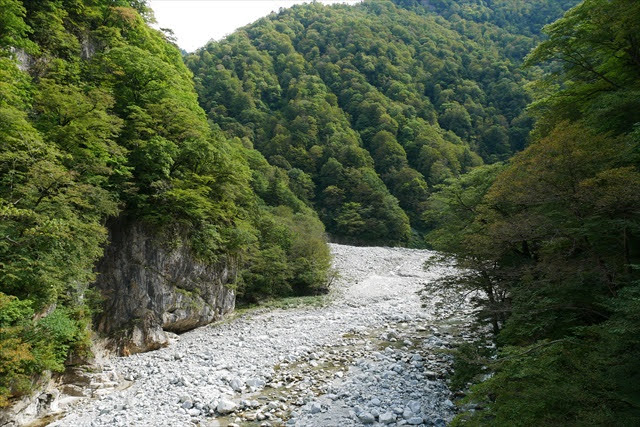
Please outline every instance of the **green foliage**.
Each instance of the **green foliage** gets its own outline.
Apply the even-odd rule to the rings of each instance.
[[[244,272],[244,280],[250,284],[245,291],[255,296],[257,294],[262,297],[267,296],[287,295],[293,292],[289,283],[291,275],[284,250],[279,246],[274,246],[261,250],[252,260],[250,268]]]
[[[470,239],[476,234],[480,234],[484,231],[483,222],[476,219],[486,207],[484,198],[497,176],[505,167],[501,164],[494,164],[477,167],[458,178],[451,178],[444,183],[436,187],[436,192],[429,198],[424,214],[424,220],[431,226],[432,230],[426,237],[427,242],[435,249],[444,252],[455,254],[461,254],[470,243]]]
[[[0,380],[0,408],[7,405],[9,396],[21,394],[29,390],[30,380],[26,366],[34,360],[30,346],[22,337],[24,328],[20,323],[31,316],[33,312],[28,301],[21,301],[16,298],[0,293]]]
[[[483,376],[490,372],[488,367],[491,363],[491,357],[493,352],[490,345],[483,341],[477,341],[472,343],[464,343],[457,346],[454,351],[453,374],[450,381],[449,386],[452,390],[465,390],[469,384],[480,382]]]
[[[627,387],[627,381],[612,373],[618,369],[627,373],[637,369],[637,361],[617,357],[609,348],[615,342],[624,348],[634,348],[635,339],[623,332],[625,327],[635,329],[633,316],[617,314],[616,310],[634,302],[632,280],[637,276],[629,266],[638,260],[638,214],[640,210],[640,173],[629,162],[635,147],[627,137],[613,137],[597,133],[583,125],[565,123],[513,159],[507,168],[465,189],[462,183],[474,183],[474,174],[444,186],[430,200],[432,211],[427,215],[443,226],[429,235],[432,244],[455,255],[460,265],[470,270],[457,279],[473,289],[482,289],[486,295],[480,315],[492,323],[501,347],[494,375],[473,389],[470,399],[480,401],[489,410],[460,416],[458,423],[509,425],[516,416],[525,426],[538,421],[548,425],[584,424],[603,425],[619,422],[626,426],[638,422],[637,387]]]
[[[637,338],[638,270],[634,267],[640,260],[640,176],[636,128],[640,120],[639,110],[633,106],[640,80],[637,72],[635,35],[639,12],[636,2],[586,0],[544,30],[550,35],[529,57],[528,62],[555,60],[555,71],[540,82],[541,96],[531,109],[538,117],[533,143],[496,174],[482,176],[479,172],[448,183],[431,196],[426,219],[443,228],[428,235],[432,244],[453,254],[466,271],[462,279],[467,286],[486,291],[482,311],[493,324],[498,350],[490,378],[473,387],[467,400],[481,404],[486,409],[460,415],[453,425],[636,425],[640,419],[640,389],[638,383]]]
[[[36,323],[35,328],[35,333],[41,341],[40,347],[45,347],[34,349],[34,354],[38,362],[44,365],[43,361],[50,360],[44,368],[55,370],[60,372],[64,370],[64,362],[73,346],[83,347],[86,343],[85,336],[86,330],[78,320],[73,318],[69,310],[57,308],[53,312]]]
[[[640,88],[638,73],[640,66],[638,56],[637,23],[640,18],[640,4],[632,0],[598,1],[591,0],[584,2],[567,13],[563,18],[548,26],[544,31],[549,35],[549,39],[540,44],[527,58],[527,64],[534,64],[545,61],[550,61],[558,65],[556,72],[547,76],[540,84],[548,93],[534,105],[542,117],[538,131],[544,134],[564,120],[574,120],[583,119],[588,125],[601,132],[630,133],[638,118],[638,95]]]
[[[506,30],[513,35],[539,35],[543,27],[557,19],[565,11],[578,3],[574,0],[558,0],[551,2],[544,0],[493,0],[489,2],[478,0],[429,0],[428,5],[447,19],[481,23],[490,23],[502,29]],[[397,0],[397,3],[406,7],[416,7],[419,2],[415,0]],[[499,33],[509,42],[514,43],[506,33]]]
[[[31,301],[19,299],[0,292],[0,408],[9,404],[8,397],[21,395],[29,392],[35,375],[45,370],[63,371],[69,351],[74,350],[75,352],[86,351],[88,341],[86,325],[81,313],[73,313],[63,308],[56,309],[49,315],[38,321],[31,320],[34,315]]]
[[[211,264],[223,262],[240,272],[243,282],[240,291],[249,298],[318,292],[325,286],[330,259],[323,226],[306,203],[311,204],[316,189],[310,175],[302,169],[273,167],[244,141],[227,139],[215,124],[211,126],[198,102],[191,74],[182,61],[182,55],[164,34],[146,25],[151,16],[143,1],[27,1],[1,0],[0,9],[0,263],[0,406],[29,391],[44,370],[62,371],[72,355],[88,355],[91,310],[99,311],[102,299],[88,288],[95,277],[94,266],[107,242],[106,219],[122,214],[153,226],[158,238],[170,240],[179,234],[186,238],[177,243],[186,245],[201,260]],[[301,130],[313,124],[297,121]]]
[[[184,243],[205,263],[225,262],[239,270],[238,293],[247,300],[323,292],[331,263],[324,228],[341,239],[356,243],[406,244],[431,227],[439,227],[428,236],[432,245],[456,255],[466,269],[465,284],[486,291],[481,315],[493,323],[505,355],[542,348],[540,364],[506,364],[476,397],[513,392],[502,380],[529,368],[524,378],[552,388],[559,369],[540,379],[543,367],[582,362],[601,378],[610,375],[599,396],[610,397],[622,378],[636,372],[631,357],[612,367],[596,355],[637,350],[635,273],[629,267],[637,258],[639,175],[637,169],[637,41],[631,27],[638,8],[628,0],[587,1],[549,29],[550,39],[531,55],[530,62],[564,58],[562,96],[551,96],[538,102],[537,142],[502,172],[502,165],[480,166],[502,160],[525,147],[533,119],[524,109],[530,97],[523,87],[539,70],[519,70],[519,61],[538,38],[537,28],[573,2],[505,1],[435,1],[427,7],[408,1],[369,1],[355,7],[311,5],[294,7],[264,19],[186,58],[190,71],[170,38],[146,25],[151,14],[142,0],[30,1],[0,0],[0,379],[0,406],[29,391],[43,370],[62,371],[70,356],[88,353],[89,308],[101,300],[87,289],[107,238],[106,219],[122,214],[151,224],[165,240],[186,231]],[[595,399],[584,395],[580,380],[558,390],[563,396],[575,393],[575,420],[609,420],[605,412],[622,413],[624,404],[600,404],[598,414],[583,409]],[[627,386],[612,401],[627,402],[628,419],[634,420],[635,388]],[[506,399],[488,403],[497,420],[519,403]],[[532,420],[550,409],[542,399],[536,406],[522,407],[523,419]],[[585,57],[592,70],[565,61],[574,50]],[[612,20],[598,20],[614,3],[619,9]],[[589,339],[603,346],[601,352],[589,352]],[[555,344],[578,342],[576,353]],[[563,37],[574,30],[579,37]]]
[[[374,1],[353,7],[341,5],[329,7],[318,4],[296,6],[265,18],[217,42],[212,42],[185,59],[194,74],[201,104],[208,115],[228,135],[248,141],[274,165],[288,170],[293,178],[288,185],[309,205],[316,207],[329,233],[341,240],[363,243],[407,244],[412,228],[424,232],[427,228],[421,217],[431,187],[483,163],[506,159],[513,151],[524,148],[532,122],[523,109],[530,99],[523,87],[530,77],[517,68],[528,48],[507,55],[500,36],[509,35],[531,48],[539,34],[526,31],[515,35],[480,16],[444,20],[430,8],[414,4],[410,11],[389,1]],[[503,1],[494,12],[534,18],[547,22],[550,16],[557,17],[568,2],[556,7],[545,7],[541,14],[519,2],[513,9]],[[436,2],[437,11],[444,14],[457,8],[456,2]],[[297,179],[302,176],[311,180],[303,188]]]
[[[261,207],[260,219],[257,224],[259,236],[259,248],[251,254],[248,267],[243,273],[243,283],[239,290],[240,296],[247,300],[255,300],[259,298],[324,293],[328,280],[328,273],[331,262],[331,258],[324,234],[324,227],[312,211],[304,207],[298,212],[287,206],[280,206],[275,208]]]
[[[2,0],[0,3],[0,10],[2,10],[2,14],[0,14],[0,56],[6,56],[8,47],[28,49],[33,50],[35,46],[27,40],[27,35],[30,29],[24,21],[26,10],[19,0]]]

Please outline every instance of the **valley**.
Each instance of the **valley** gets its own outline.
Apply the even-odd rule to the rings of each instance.
[[[453,342],[470,338],[471,308],[460,294],[427,288],[430,282],[450,267],[441,266],[425,271],[422,264],[435,253],[429,251],[378,247],[356,247],[331,244],[335,267],[339,275],[330,293],[319,306],[307,305],[285,309],[280,308],[251,310],[225,321],[181,334],[166,348],[142,354],[108,360],[117,374],[119,384],[127,387],[94,399],[78,401],[68,409],[68,415],[52,426],[197,425],[209,426],[238,424],[307,426],[316,425],[358,425],[372,423],[377,419],[389,425],[402,420],[414,425],[445,425],[455,412],[446,382],[451,362],[450,348]],[[427,289],[422,298],[418,293]]]
[[[317,1],[279,9],[189,53],[171,27],[159,27],[151,0],[0,0],[0,426],[345,426],[367,424],[444,426],[640,426],[640,47],[640,2],[636,0],[365,0],[352,5]],[[216,19],[229,17],[223,2],[206,2],[214,9],[200,30],[210,35]],[[184,2],[173,1],[190,18],[198,13]]]

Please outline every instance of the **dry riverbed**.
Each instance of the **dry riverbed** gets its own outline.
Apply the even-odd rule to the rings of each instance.
[[[258,426],[345,426],[366,424],[444,426],[456,414],[446,382],[451,362],[448,350],[454,342],[470,338],[471,305],[461,295],[429,286],[438,276],[447,273],[446,265],[424,270],[423,263],[432,256],[432,252],[398,248],[358,247],[331,245],[340,278],[335,282],[331,293],[320,306],[303,305],[296,308],[259,310],[183,334],[167,348],[125,358],[114,358],[105,362],[104,375],[114,384],[92,399],[81,399],[68,405],[66,416],[51,425],[56,426],[205,426],[253,425]],[[418,293],[426,288],[422,300]]]

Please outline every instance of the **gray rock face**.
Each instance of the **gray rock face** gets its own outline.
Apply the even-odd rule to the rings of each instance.
[[[5,426],[9,427],[29,425],[39,418],[60,412],[58,408],[58,402],[59,392],[53,388],[47,387],[47,389],[31,396],[26,396],[13,403],[12,407],[4,408],[0,408],[0,426]]]
[[[187,247],[180,245],[174,247],[171,242],[164,241],[140,224],[120,219],[109,224],[110,243],[105,250],[104,256],[97,266],[98,277],[95,286],[105,298],[104,310],[97,319],[98,331],[110,335],[118,352],[124,355],[157,349],[168,344],[169,336],[166,332],[179,333],[207,324],[219,319],[235,308],[235,292],[226,287],[235,274],[235,268],[223,262],[216,265],[208,265],[195,259]]]

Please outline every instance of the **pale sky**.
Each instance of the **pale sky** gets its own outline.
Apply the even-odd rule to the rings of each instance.
[[[242,27],[274,11],[294,5],[309,2],[304,0],[148,0],[148,5],[153,9],[155,17],[158,22],[155,26],[159,28],[169,28],[174,31],[179,46],[190,53],[203,46],[211,39],[220,40],[238,28]],[[340,3],[355,4],[361,0],[316,0],[324,4]]]

